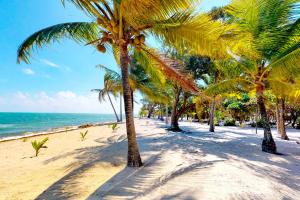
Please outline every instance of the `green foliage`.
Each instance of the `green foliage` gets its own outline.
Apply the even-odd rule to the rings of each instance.
[[[219,122],[225,118],[225,116],[224,112],[220,111],[217,110],[215,113],[215,118],[217,122]]]
[[[112,129],[114,133],[117,129],[119,129],[118,125],[119,124],[115,123],[113,124],[112,125]]]
[[[41,141],[39,141],[35,140],[31,142],[33,149],[34,147],[35,152],[35,156],[38,156],[39,153],[41,148],[45,148],[44,144],[48,141],[48,137],[46,138]]]
[[[71,38],[75,41],[81,43],[91,41],[97,38],[98,33],[99,29],[95,23],[80,22],[74,22],[72,23],[65,23],[52,26],[41,30],[35,33],[26,39],[20,46],[18,50],[18,63],[22,60],[27,63],[29,63],[29,58],[31,54],[31,51],[35,46],[39,48],[46,44],[57,41],[65,37]]]
[[[80,132],[81,140],[82,141],[84,141],[85,140],[88,133],[88,130],[84,131],[86,132]]]
[[[231,118],[226,118],[224,122],[224,126],[235,126],[235,122],[237,122],[233,119]]]

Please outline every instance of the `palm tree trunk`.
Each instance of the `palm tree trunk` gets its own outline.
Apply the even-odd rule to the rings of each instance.
[[[124,44],[120,45],[120,59],[121,67],[122,79],[123,91],[124,101],[126,120],[126,124],[128,143],[128,147],[127,166],[130,167],[138,167],[142,166],[142,163],[136,138],[136,134],[135,129],[133,114],[133,102],[131,90],[129,83],[129,75],[128,68],[129,58],[128,53],[127,44]]]
[[[181,94],[181,89],[177,88],[175,90],[175,100],[174,100],[172,112],[171,117],[171,125],[170,129],[171,131],[180,132],[182,131],[179,127],[178,121],[179,117],[177,111],[177,107],[179,102],[180,92]]]
[[[165,123],[168,124],[168,103],[166,103],[166,118]]]
[[[107,95],[109,99],[111,105],[113,109],[115,116],[117,120],[117,122],[121,122],[120,121],[115,109],[110,96],[108,92]]]
[[[210,130],[210,132],[214,132],[215,127],[214,122],[215,105],[215,97],[213,97],[211,105],[210,116],[210,121],[209,119],[210,126],[209,132]]]
[[[276,145],[274,140],[272,136],[271,129],[268,118],[265,106],[264,100],[262,94],[262,90],[257,90],[257,104],[259,108],[261,119],[263,124],[264,134],[263,140],[262,143],[262,151],[270,153],[277,153]]]
[[[122,96],[120,91],[120,122],[124,121],[123,120],[122,117],[123,119],[122,112]]]
[[[277,133],[281,135],[281,139],[285,140],[289,140],[288,135],[287,137],[285,126],[284,111],[285,107],[285,103],[283,98],[277,98],[276,101],[276,106],[277,128]]]

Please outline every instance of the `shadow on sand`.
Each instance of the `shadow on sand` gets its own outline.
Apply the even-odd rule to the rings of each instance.
[[[204,130],[187,126],[181,127],[187,133],[176,133],[143,135],[139,135],[139,143],[144,162],[143,168],[125,168],[91,194],[87,199],[139,199],[166,184],[175,178],[194,171],[209,170],[217,163],[235,160],[241,163],[253,172],[254,176],[261,177],[268,177],[279,182],[292,190],[300,191],[300,165],[299,160],[294,157],[299,156],[299,152],[295,151],[291,154],[280,157],[280,161],[273,161],[274,156],[279,156],[261,152],[260,147],[261,140],[257,135],[248,133],[242,132],[237,129],[228,131],[218,131],[214,134],[209,133]],[[69,168],[74,168],[66,175],[54,183],[35,199],[76,199],[78,193],[74,192],[71,193],[65,190],[65,186],[72,187],[72,184],[79,184],[75,180],[92,167],[103,162],[110,163],[113,165],[126,162],[127,145],[126,140],[118,140],[105,146],[94,147],[78,149],[76,151],[50,159],[45,164],[61,159],[71,154],[76,155],[76,167],[70,165]],[[191,157],[194,159],[191,165],[180,164],[176,165],[172,170],[166,168],[165,162],[169,162],[163,158],[171,152],[180,152],[189,159]],[[188,200],[199,199],[187,190],[182,190],[175,194],[162,195],[159,199],[181,199]],[[261,197],[251,193],[246,193],[242,195],[238,194],[231,197],[231,199],[261,199]],[[215,156],[215,160],[207,161],[203,160],[208,154]],[[277,141],[277,145],[281,146],[281,141]],[[197,185],[198,189],[201,190],[202,185]],[[288,195],[282,198],[291,199]],[[157,122],[156,126],[164,126]],[[294,169],[298,163],[298,171]]]

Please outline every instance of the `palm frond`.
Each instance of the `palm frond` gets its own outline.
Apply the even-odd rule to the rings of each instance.
[[[187,50],[194,54],[208,55],[214,58],[222,58],[227,56],[226,47],[224,40],[222,39],[222,35],[229,31],[226,26],[217,21],[213,21],[208,15],[204,14],[197,15],[193,15],[188,11],[172,16],[166,20],[162,21],[155,21],[154,25],[151,29],[151,33],[153,34],[170,46],[173,46],[180,51],[185,51]],[[185,49],[188,47],[190,49]]]
[[[278,79],[268,79],[269,88],[271,89],[273,94],[274,94],[278,97],[286,97],[292,95],[296,93],[296,89],[295,85],[285,81],[283,81],[277,78]]]
[[[199,93],[199,88],[195,85],[194,81],[185,74],[179,71],[179,69],[175,67],[179,65],[177,64],[175,60],[171,59],[168,58],[163,55],[160,55],[156,53],[153,49],[149,49],[143,48],[143,51],[145,51],[151,59],[155,62],[155,66],[162,71],[165,75],[167,77],[174,82],[179,85],[186,90],[192,93]]]
[[[281,76],[285,77],[296,76],[300,74],[300,50],[299,45],[300,43],[298,43],[294,45],[296,46],[291,47],[292,50],[292,48],[296,48],[296,49],[285,55],[283,53],[282,57],[279,57],[279,59],[273,61],[268,67],[272,72],[270,73],[273,75]],[[289,51],[288,49],[287,52]]]
[[[71,23],[65,23],[52,26],[41,30],[35,33],[26,39],[20,46],[17,53],[18,57],[18,63],[22,60],[27,63],[30,63],[29,59],[31,55],[31,52],[34,47],[40,48],[45,45],[54,42],[56,42],[65,37],[69,38],[79,43],[92,41],[96,39],[98,35],[98,29],[96,23],[80,22],[75,22]]]
[[[230,92],[234,91],[238,91],[249,90],[249,88],[253,88],[255,85],[254,83],[248,80],[241,78],[234,78],[232,79],[224,80],[214,84],[210,85],[203,93],[209,96],[213,96]]]
[[[126,20],[128,22],[135,27],[138,27],[142,25],[149,25],[149,19],[165,19],[169,17],[173,14],[188,9],[192,7],[200,1],[196,0],[180,0],[182,1],[174,0],[163,0],[165,1],[157,0],[121,0],[120,3],[120,11]]]

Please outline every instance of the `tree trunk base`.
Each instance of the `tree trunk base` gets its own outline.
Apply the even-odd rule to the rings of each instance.
[[[168,131],[179,132],[183,132],[183,130],[178,127],[171,127],[167,129]]]
[[[139,167],[143,166],[143,164],[140,156],[138,152],[136,155],[133,155],[129,156],[128,154],[127,165],[129,167]]]
[[[277,154],[276,144],[275,144],[274,140],[269,140],[269,141],[265,139],[263,139],[262,144],[262,151],[265,152],[275,154]]]
[[[214,128],[210,127],[209,132],[215,132]]]
[[[286,134],[285,136],[281,136],[281,139],[285,140],[289,140],[288,136]]]

